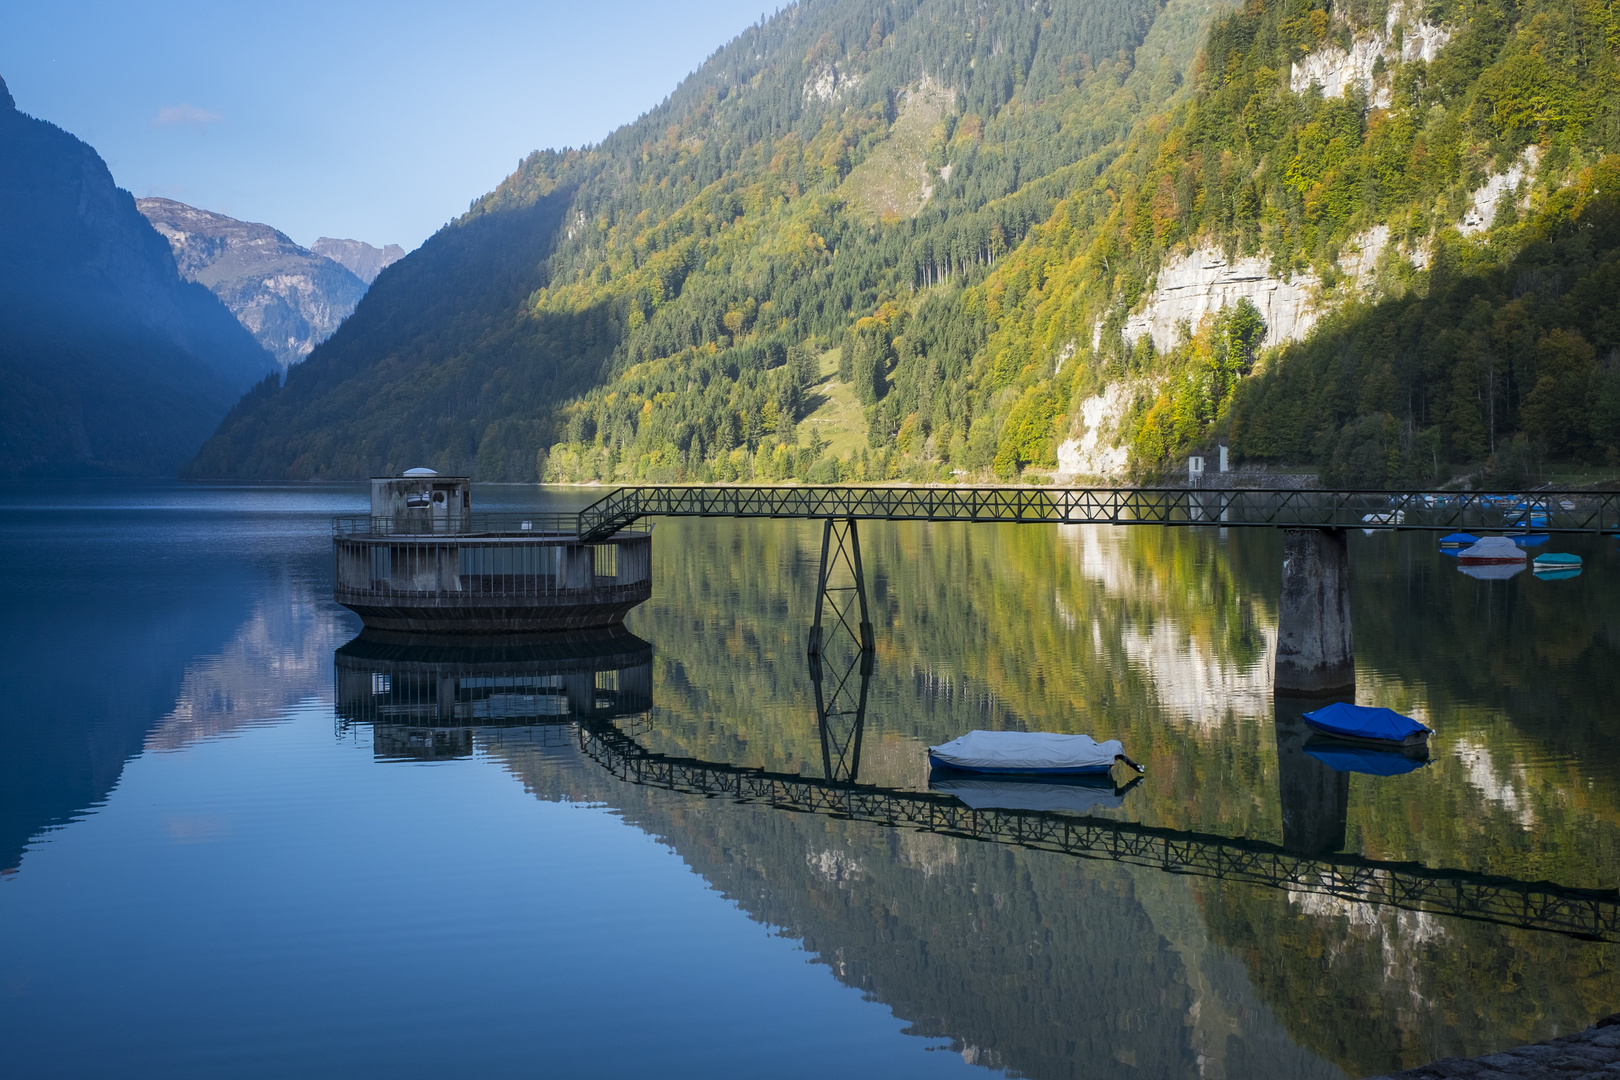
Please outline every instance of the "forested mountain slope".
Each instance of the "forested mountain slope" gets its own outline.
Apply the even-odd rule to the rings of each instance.
[[[1147,122],[1103,181],[1070,197],[994,277],[959,303],[983,311],[993,333],[975,368],[979,394],[1019,395],[1011,411],[1057,416],[1055,427],[1002,425],[998,461],[1050,463],[1084,395],[1107,384],[1126,391],[1114,432],[1139,473],[1168,466],[1201,440],[1227,433],[1239,457],[1318,463],[1329,482],[1373,485],[1426,483],[1485,462],[1496,479],[1516,482],[1531,458],[1613,463],[1620,438],[1620,377],[1614,316],[1616,233],[1620,10],[1603,4],[1447,1],[1424,7],[1257,2],[1216,22],[1199,65],[1196,94],[1163,122]],[[1146,326],[1155,305],[1170,306],[1205,259],[1260,267],[1263,277],[1201,330],[1156,356]],[[1300,289],[1312,302],[1305,325],[1268,338],[1252,304],[1278,288]],[[1053,378],[1064,350],[1077,350],[1082,361]]]
[[[1515,478],[1537,459],[1589,462],[1620,458],[1620,342],[1600,297],[1612,295],[1614,168],[1620,11],[1597,0],[1438,0],[1421,8],[1362,0],[1252,0],[1235,12],[1195,0],[998,7],[959,0],[835,0],[798,5],[740,35],[647,116],[586,151],[542,152],[378,283],[353,320],[278,390],[268,385],[238,408],[193,466],[199,475],[340,476],[423,463],[493,479],[913,479],[1162,473],[1192,448],[1224,437],[1241,459],[1316,464],[1336,483],[1428,484],[1467,468]],[[372,303],[401,317],[362,319]]]
[[[207,289],[181,279],[167,244],[144,219],[92,148],[59,128],[19,112],[5,84],[0,81],[0,382],[0,475],[170,474],[196,451],[239,395],[274,366],[274,362]]]
[[[1168,39],[1142,65],[1137,49],[1161,17],[1156,0],[993,6],[965,0],[831,0],[797,5],[740,35],[647,115],[589,150],[534,153],[506,182],[377,281],[350,321],[277,389],[267,386],[241,405],[194,464],[197,475],[348,475],[423,463],[489,478],[531,479],[552,443],[573,440],[601,473],[669,476],[739,467],[792,440],[817,370],[811,352],[842,337],[853,319],[878,313],[885,326],[927,286],[985,268],[1005,255],[1076,184],[1088,183],[1119,150],[1137,117],[1174,96],[1207,7],[1201,0],[1177,0]],[[965,364],[982,330],[967,323],[948,363]],[[865,356],[866,398],[882,379]]]

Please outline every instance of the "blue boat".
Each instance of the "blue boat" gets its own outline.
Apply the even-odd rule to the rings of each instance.
[[[1401,752],[1345,743],[1335,739],[1321,739],[1314,737],[1304,748],[1304,752],[1320,761],[1336,772],[1355,773],[1384,777],[1402,775],[1419,769],[1428,764],[1427,756],[1413,757]]]
[[[1329,737],[1352,743],[1411,751],[1426,749],[1428,736],[1433,732],[1427,726],[1387,708],[1362,706],[1337,701],[1323,708],[1303,713],[1304,722],[1313,730]]]
[[[1437,542],[1442,549],[1459,549],[1469,547],[1479,542],[1480,537],[1467,533],[1458,532],[1443,537]]]

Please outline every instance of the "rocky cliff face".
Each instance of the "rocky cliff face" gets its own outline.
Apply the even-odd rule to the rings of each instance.
[[[1314,274],[1306,273],[1285,281],[1271,275],[1268,259],[1260,257],[1228,258],[1218,248],[1204,247],[1167,259],[1158,276],[1156,287],[1141,311],[1129,317],[1123,333],[1132,342],[1147,334],[1161,353],[1175,346],[1181,322],[1195,328],[1204,317],[1247,298],[1260,312],[1266,327],[1265,345],[1302,339],[1317,319],[1313,297],[1320,284]]]
[[[1408,17],[1403,4],[1398,2],[1391,5],[1387,13],[1384,32],[1354,36],[1348,50],[1332,45],[1307,55],[1291,65],[1290,88],[1293,93],[1303,93],[1313,84],[1319,86],[1324,97],[1340,97],[1352,87],[1360,88],[1370,108],[1387,108],[1391,100],[1386,72],[1396,64],[1416,61],[1431,62],[1452,38],[1451,28]]]
[[[137,199],[138,209],[168,241],[181,273],[189,280],[202,284],[220,298],[238,319],[284,368],[302,360],[348,316],[366,290],[367,283],[343,265],[298,245],[268,225],[245,222],[163,198]]]
[[[314,244],[312,250],[317,254],[343,265],[368,286],[373,282],[383,269],[404,257],[405,253],[400,245],[390,244],[380,249],[359,240],[321,237]]]

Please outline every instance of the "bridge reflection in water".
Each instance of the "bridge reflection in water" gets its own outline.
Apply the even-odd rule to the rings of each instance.
[[[1620,942],[1620,891],[1572,888],[1552,883],[1343,854],[1350,777],[1304,751],[1305,730],[1297,714],[1311,703],[1279,696],[1276,720],[1283,844],[1162,827],[1074,812],[970,806],[949,793],[882,788],[857,782],[868,692],[874,666],[871,651],[858,649],[849,660],[810,659],[824,774],[820,778],[649,752],[615,722],[652,710],[652,644],[620,629],[591,636],[492,642],[363,634],[336,651],[336,706],[339,723],[372,725],[378,756],[427,758],[470,755],[479,728],[527,728],[551,733],[543,742],[576,744],[582,755],[622,782],[731,801],[1157,869],[1164,872],[1241,883],[1607,942]]]

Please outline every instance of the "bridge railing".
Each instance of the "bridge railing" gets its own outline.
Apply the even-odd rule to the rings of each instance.
[[[606,536],[646,516],[818,518],[1092,524],[1215,525],[1239,527],[1409,529],[1441,531],[1620,532],[1620,492],[1457,493],[1281,489],[1068,488],[938,486],[781,486],[645,486],[619,488],[581,511],[576,522],[581,538]]]
[[[332,525],[334,535],[339,537],[422,536],[513,536],[529,538],[547,534],[577,537],[579,517],[574,513],[504,512],[479,512],[436,518],[428,511],[406,511],[396,516],[346,515],[334,517]]]

